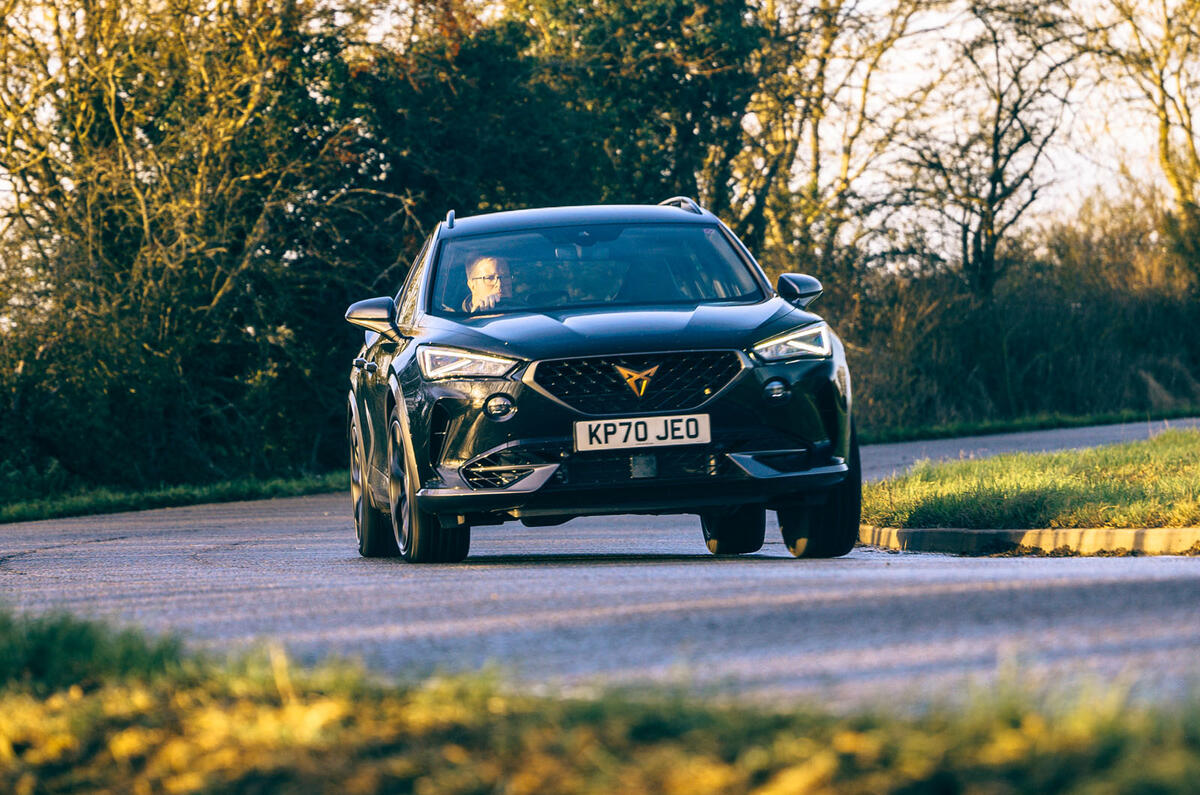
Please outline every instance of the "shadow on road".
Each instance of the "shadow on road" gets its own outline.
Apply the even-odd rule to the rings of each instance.
[[[793,560],[790,556],[786,558],[777,556],[755,555],[717,556],[705,553],[696,555],[642,553],[638,554],[588,553],[544,553],[514,555],[510,554],[469,556],[461,565],[502,566],[534,564],[565,565],[646,564],[677,563],[694,564],[725,564],[738,563],[747,564],[786,563]]]

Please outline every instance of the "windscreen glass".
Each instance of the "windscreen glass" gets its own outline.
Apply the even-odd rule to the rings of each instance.
[[[554,310],[563,308],[756,301],[764,297],[756,281],[725,235],[716,226],[653,224],[600,224],[540,229],[451,239],[443,244],[434,281],[431,308],[435,314],[454,315]]]

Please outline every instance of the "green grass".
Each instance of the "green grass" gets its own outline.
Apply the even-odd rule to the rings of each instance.
[[[186,505],[295,496],[348,489],[349,477],[343,470],[321,475],[263,480],[250,478],[200,485],[179,485],[144,491],[121,491],[101,488],[45,499],[16,502],[0,505],[0,523],[36,520],[57,517],[109,513]]]
[[[1119,528],[1200,527],[1200,430],[1165,431],[1151,440],[1062,453],[1001,455],[993,458],[937,463],[922,462],[905,474],[864,488],[863,524],[907,528],[949,527],[1018,529],[1106,527]]]
[[[211,484],[181,485],[142,491],[125,491],[103,488],[88,489],[52,498],[18,501],[0,505],[0,524],[14,522],[198,504],[292,496],[339,491],[348,487],[348,476],[343,470],[329,473],[295,478],[263,480],[247,478]],[[1135,412],[1088,415],[1040,415],[1011,420],[891,429],[867,430],[860,434],[860,443],[866,444],[987,434],[1140,421],[1148,421],[1200,415],[1200,407],[1151,414]]]
[[[873,444],[994,434],[1136,422],[1147,422],[1200,416],[1200,406],[1150,412],[1128,411],[1084,415],[1040,414],[1011,419],[892,428],[861,428],[859,436],[860,444]]]
[[[112,666],[112,646],[129,645],[130,633],[71,621],[68,626],[93,638],[82,645],[68,633],[10,616],[0,649],[35,644],[47,655],[74,657],[74,678],[55,675],[51,680],[24,655],[26,670],[0,683],[0,792],[232,792],[593,793],[627,792],[704,793],[1136,792],[1191,793],[1200,777],[1200,699],[1192,697],[1158,709],[1132,703],[1113,687],[1046,702],[1018,688],[909,716],[878,710],[836,715],[819,709],[716,705],[677,695],[601,693],[585,697],[530,695],[493,677],[467,676],[404,684],[380,682],[345,664],[298,670],[277,650],[223,663],[154,654],[155,642],[145,640],[125,673]],[[23,631],[39,639],[22,641]]]
[[[117,630],[96,622],[83,620],[63,614],[19,618],[8,611],[0,611],[0,690],[20,688],[43,695],[75,685],[90,685],[115,678],[148,677],[178,668],[183,660],[182,646],[177,639],[169,637],[152,639],[134,630]]]

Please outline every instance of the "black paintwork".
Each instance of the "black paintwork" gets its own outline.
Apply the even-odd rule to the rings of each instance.
[[[755,502],[771,505],[822,498],[824,491],[842,479],[849,447],[851,401],[849,375],[842,346],[835,335],[833,355],[827,359],[765,364],[749,353],[754,344],[821,319],[776,295],[747,250],[725,229],[769,298],[751,303],[590,308],[446,318],[424,312],[440,242],[451,237],[538,227],[630,221],[721,224],[711,213],[696,214],[676,207],[614,206],[528,210],[457,219],[452,230],[440,223],[414,264],[408,282],[396,297],[389,329],[373,323],[351,374],[350,410],[357,415],[367,456],[368,488],[377,506],[386,507],[385,430],[391,406],[401,405],[420,481],[419,505],[452,521],[480,524],[508,519],[633,512],[655,513],[696,512],[707,506]],[[602,355],[715,349],[740,351],[747,368],[699,410],[710,414],[722,474],[698,481],[621,480],[608,485],[557,483],[529,494],[473,490],[462,478],[462,466],[505,445],[541,444],[561,457],[563,475],[573,467],[572,426],[582,415],[528,383],[529,366],[539,360]],[[420,344],[435,344],[506,356],[520,363],[508,378],[425,381],[415,358]],[[787,450],[801,443],[807,457],[771,460],[803,461],[803,468],[766,478],[752,476],[725,458],[724,440],[756,434]],[[502,423],[484,416],[481,406],[489,396],[503,393],[513,398],[518,411]],[[769,405],[762,395],[765,382],[782,377],[791,387],[790,400]],[[435,457],[430,455],[431,431],[444,428],[445,434],[435,433],[441,448]],[[365,305],[375,319],[386,300]]]
[[[711,225],[718,220],[710,213],[696,214],[676,207],[635,205],[592,205],[588,206],[542,208],[500,212],[458,219],[452,229],[447,229],[442,223],[441,239],[551,227],[611,223],[661,223]]]
[[[753,304],[714,304],[610,309],[564,310],[541,313],[519,313],[465,317],[459,322],[429,315],[423,330],[439,335],[440,342],[469,349],[488,351],[529,360],[562,357],[667,350],[721,348],[745,349],[777,333],[819,320],[817,316],[800,310],[777,297]]]
[[[814,277],[804,274],[795,274],[785,273],[780,276],[777,282],[777,292],[783,299],[802,307],[806,307],[821,296],[823,289],[821,283]]]

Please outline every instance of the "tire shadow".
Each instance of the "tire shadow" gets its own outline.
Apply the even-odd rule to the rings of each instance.
[[[773,556],[756,553],[745,555],[716,556],[708,553],[695,554],[631,553],[532,553],[524,554],[471,555],[457,566],[508,566],[537,564],[576,566],[615,565],[647,565],[669,563],[696,565],[761,564],[776,564],[794,561],[792,557]]]

